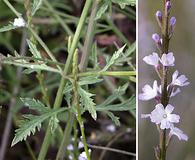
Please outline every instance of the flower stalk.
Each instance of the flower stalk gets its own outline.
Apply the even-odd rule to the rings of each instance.
[[[176,21],[175,17],[170,18],[171,6],[171,0],[164,0],[164,10],[163,14],[159,11],[157,11],[156,16],[157,22],[161,30],[161,34],[162,38],[156,33],[151,36],[160,52],[161,58],[159,57],[158,53],[152,53],[152,55],[146,56],[143,59],[143,61],[152,66],[153,66],[159,77],[161,85],[159,87],[156,80],[155,80],[152,87],[147,84],[142,89],[143,93],[139,94],[139,99],[144,101],[148,100],[155,99],[158,104],[156,105],[154,110],[149,114],[143,114],[141,118],[150,118],[151,122],[155,123],[159,132],[159,145],[155,149],[155,156],[157,160],[166,160],[166,154],[168,146],[172,136],[175,135],[177,136],[179,140],[183,140],[188,141],[188,136],[182,132],[179,128],[175,127],[175,123],[179,123],[180,119],[180,115],[172,114],[174,107],[169,103],[169,99],[180,93],[180,88],[176,88],[189,85],[188,79],[183,75],[177,76],[180,74],[177,70],[173,73],[172,78],[172,82],[168,85],[168,80],[169,68],[175,66],[175,58],[172,52],[169,52],[169,42],[172,36]],[[170,131],[168,135],[169,129]]]

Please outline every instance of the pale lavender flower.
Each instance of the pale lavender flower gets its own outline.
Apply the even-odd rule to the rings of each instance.
[[[174,57],[172,52],[167,53],[169,54],[163,54],[160,60],[160,62],[161,62],[163,66],[174,66],[175,58],[176,57]]]
[[[170,95],[170,97],[173,97],[182,91],[178,88],[176,89],[177,90],[173,89]]]
[[[188,81],[188,78],[184,75],[177,76],[179,75],[179,72],[177,70],[173,73],[172,77],[172,81],[171,84],[173,85],[182,86],[186,86],[190,84]]]
[[[146,84],[142,89],[143,93],[139,94],[139,99],[145,101],[155,98],[158,94],[158,87],[156,79],[153,83],[153,87],[149,86],[151,85]]]
[[[157,53],[153,52],[151,55],[147,56],[146,55],[143,59],[143,62],[144,60],[147,64],[152,65],[156,67],[158,67],[159,61],[159,57]]]
[[[24,27],[25,26],[25,22],[23,18],[15,18],[13,24],[15,27]]]
[[[181,140],[188,141],[188,136],[187,135],[183,133],[183,131],[176,127],[172,127],[170,131],[169,136],[176,135],[180,141]]]
[[[152,122],[156,124],[160,124],[160,128],[163,129],[169,129],[172,125],[174,123],[178,123],[180,118],[179,115],[174,114],[170,114],[173,112],[174,108],[173,106],[169,104],[164,108],[165,107],[161,104],[157,104],[155,107],[155,109],[150,113],[152,114],[146,114],[144,115],[143,113],[142,118],[146,118],[150,117],[151,121]]]

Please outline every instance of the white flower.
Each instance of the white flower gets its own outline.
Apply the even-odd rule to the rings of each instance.
[[[25,26],[25,22],[23,18],[15,18],[13,24],[14,26],[19,27],[24,27]]]
[[[106,130],[113,133],[114,131],[115,133],[116,129],[115,125],[111,124],[107,126],[106,125]]]
[[[169,136],[176,135],[180,141],[181,140],[187,141],[188,140],[188,136],[187,135],[183,133],[183,131],[176,127],[172,127],[170,131]]]
[[[87,160],[87,156],[85,151],[84,151],[79,155],[78,160]],[[88,149],[89,155],[91,153],[91,149]]]
[[[149,56],[145,56],[143,59],[143,62],[144,60],[147,64],[152,65],[156,67],[158,66],[159,58],[158,54],[154,52],[150,55]]]
[[[150,113],[152,114],[142,114],[142,118],[146,118],[150,117],[151,121],[152,122],[158,124],[160,124],[160,128],[163,129],[167,129],[172,128],[170,127],[174,124],[172,123],[178,123],[180,118],[179,115],[173,114],[171,114],[174,109],[173,105],[168,104],[165,109],[164,106],[162,104],[158,104],[154,107],[156,108]]]
[[[172,81],[171,84],[173,85],[182,86],[186,86],[190,84],[188,81],[188,78],[184,75],[177,76],[179,75],[179,72],[177,70],[173,73],[172,77]]]
[[[153,89],[150,85],[146,84],[142,89],[143,93],[139,94],[139,99],[144,101],[149,100],[155,98],[158,94],[158,87],[156,79],[153,83]]]
[[[175,58],[176,57],[174,57],[172,52],[167,53],[169,54],[163,54],[160,60],[160,62],[161,62],[163,66],[174,66]]]

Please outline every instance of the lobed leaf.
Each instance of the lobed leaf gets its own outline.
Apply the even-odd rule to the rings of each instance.
[[[35,0],[33,1],[32,10],[32,16],[36,15],[35,14],[40,8],[42,4],[43,0]]]
[[[38,100],[37,100],[30,98],[20,98],[24,105],[26,106],[30,109],[38,111],[40,113],[44,113],[49,111],[51,109],[49,107],[45,107],[45,105]]]
[[[96,104],[94,103],[92,98],[91,97],[95,95],[93,94],[92,94],[86,91],[79,86],[78,87],[78,91],[80,96],[80,100],[81,104],[86,111],[87,109],[95,121],[97,119],[96,106]]]
[[[12,142],[11,146],[13,146],[19,142],[28,139],[26,138],[32,134],[34,135],[36,131],[37,128],[38,132],[41,128],[42,123],[49,118],[56,115],[57,114],[66,110],[68,109],[66,108],[59,108],[61,109],[57,109],[49,110],[43,114],[39,116],[35,115],[24,115],[25,120],[22,120],[20,124],[18,129],[15,130],[15,136]]]
[[[120,48],[115,52],[107,63],[105,67],[101,70],[103,71],[101,72],[106,71],[114,64],[115,64],[115,63],[122,54],[124,49],[126,45],[124,45],[124,46]]]
[[[109,0],[103,0],[100,4],[100,6],[96,14],[95,20],[97,20],[101,18],[104,13],[105,15],[105,13],[109,6],[111,1]]]
[[[5,26],[1,28],[0,27],[0,32],[4,32],[12,30],[18,28],[18,27],[11,25],[13,24],[8,24],[10,25]]]
[[[96,108],[97,111],[135,111],[135,107],[136,103],[135,100],[135,96],[132,96],[131,98],[122,103],[118,104],[113,104],[104,106],[100,105],[97,105]]]
[[[121,8],[124,9],[126,5],[131,5],[132,6],[136,5],[136,0],[112,0],[112,2],[117,4],[120,5]]]
[[[27,43],[29,47],[30,51],[33,55],[35,58],[42,58],[41,55],[36,46],[34,43],[27,39]]]
[[[116,116],[111,112],[106,112],[106,113],[111,119],[115,124],[116,126],[120,126],[120,121],[119,120],[120,118]]]

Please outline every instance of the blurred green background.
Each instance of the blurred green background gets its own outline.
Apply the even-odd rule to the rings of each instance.
[[[171,99],[170,103],[175,106],[174,113],[179,114],[181,118],[181,122],[180,122],[178,127],[182,129],[189,137],[188,142],[180,141],[175,136],[173,139],[168,149],[167,154],[167,160],[195,160],[195,127],[194,123],[195,119],[194,112],[195,114],[195,90],[194,92],[195,84],[194,80],[195,76],[194,70],[195,66],[194,54],[195,50],[195,30],[194,32],[195,24],[194,18],[195,12],[194,8],[195,6],[195,0],[179,1],[174,0],[172,3],[172,10],[171,15],[177,17],[177,22],[175,30],[174,35],[170,42],[170,49],[174,54],[176,59],[175,66],[172,70],[173,72],[177,69],[180,73],[184,74],[188,77],[191,84],[189,86],[181,88],[181,93]],[[151,0],[147,1],[143,0],[139,0],[139,32],[139,52],[139,60],[138,58],[139,66],[139,93],[141,92],[141,88],[147,83],[151,85],[155,78],[160,84],[160,82],[152,67],[144,63],[142,60],[144,56],[148,55],[157,50],[151,38],[153,33],[160,33],[160,30],[155,19],[155,14],[157,10],[162,10],[162,1],[156,0]],[[158,143],[158,134],[155,125],[148,120],[141,119],[141,113],[150,113],[154,109],[155,103],[153,100],[146,102],[139,101],[139,118],[138,116],[139,124],[139,160],[150,160],[155,159],[153,147],[155,147]]]

